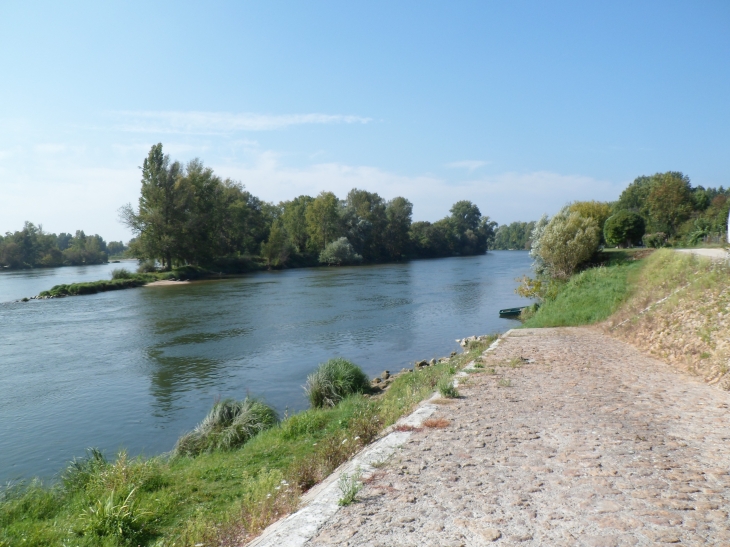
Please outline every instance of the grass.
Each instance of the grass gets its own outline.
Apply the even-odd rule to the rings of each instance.
[[[369,379],[358,366],[342,358],[334,358],[320,365],[316,371],[308,376],[305,388],[306,394],[312,407],[319,408],[327,406],[332,407],[348,396],[357,393],[367,393],[370,389]]]
[[[437,386],[438,390],[442,397],[447,398],[458,398],[459,394],[457,388],[453,384],[452,379],[448,377],[444,377],[438,382]]]
[[[186,266],[166,272],[133,273],[123,268],[112,270],[112,279],[78,283],[56,285],[49,290],[40,292],[39,297],[57,297],[87,295],[102,292],[132,288],[142,286],[155,281],[172,279],[181,280],[201,279],[213,274],[204,269],[191,266]]]
[[[343,472],[338,482],[338,486],[342,494],[342,498],[339,499],[338,504],[341,506],[347,506],[353,503],[356,499],[357,494],[362,488],[362,482],[360,482],[361,474],[360,468],[358,469],[351,475]]]
[[[223,450],[205,451],[195,456],[132,458],[122,451],[112,462],[97,451],[90,451],[87,457],[72,461],[54,484],[45,485],[37,480],[0,489],[0,547],[23,546],[119,547],[129,545],[149,547],[192,547],[196,545],[242,545],[266,526],[296,508],[301,493],[323,479],[354,454],[374,440],[383,428],[392,424],[432,393],[441,379],[450,377],[486,349],[492,339],[456,357],[447,364],[439,364],[398,376],[387,391],[378,397],[367,397],[361,394],[350,395],[332,407],[314,408],[291,416],[271,428],[258,432],[240,447]]]
[[[629,263],[623,262],[587,269],[574,276],[560,288],[555,298],[544,302],[534,314],[524,322],[523,326],[527,328],[569,326],[592,324],[604,320],[616,311],[623,302],[630,296],[632,283],[640,270],[642,262],[634,261]]]
[[[278,421],[276,413],[273,409],[261,401],[247,397],[242,401],[227,399],[216,403],[202,422],[192,431],[180,437],[174,449],[174,454],[178,456],[195,456],[204,452],[211,452],[217,450],[230,450],[241,446],[258,433],[274,426]]]

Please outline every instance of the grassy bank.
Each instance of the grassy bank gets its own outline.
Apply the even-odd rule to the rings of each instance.
[[[701,377],[705,381],[730,391],[730,340],[727,335],[730,330],[730,264],[688,254],[661,249],[645,260],[632,283],[631,296],[604,325],[606,333],[625,340],[680,369]]]
[[[603,321],[613,314],[630,295],[636,282],[637,276],[642,267],[642,261],[633,259],[630,254],[623,252],[610,252],[601,257],[600,265],[587,269],[575,275],[558,289],[556,296],[545,301],[535,313],[525,319],[524,326],[529,328],[585,325]]]
[[[312,409],[287,417],[277,425],[254,436],[239,449],[206,451],[195,457],[161,456],[149,459],[131,458],[122,453],[113,461],[105,461],[97,452],[71,464],[55,485],[46,486],[37,481],[4,489],[0,495],[0,546],[115,546],[131,545],[158,546],[231,545],[240,543],[297,506],[300,495],[373,440],[384,427],[393,423],[431,393],[444,378],[448,378],[487,347],[488,341],[470,345],[469,350],[445,363],[434,365],[398,376],[385,393],[375,396],[351,395],[330,408]]]

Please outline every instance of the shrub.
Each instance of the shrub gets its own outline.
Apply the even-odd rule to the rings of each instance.
[[[194,456],[204,452],[211,452],[217,450],[228,450],[242,446],[253,436],[275,425],[278,420],[275,412],[271,407],[256,399],[248,397],[242,401],[228,399],[217,402],[202,422],[192,431],[180,437],[174,449],[175,455]]]
[[[667,242],[667,235],[662,232],[659,232],[651,234],[646,234],[643,239],[645,246],[653,248],[657,248],[664,247]]]
[[[626,247],[631,246],[640,242],[645,230],[645,222],[642,216],[634,212],[622,210],[607,219],[604,228],[604,236],[607,244],[615,246],[622,246]]]
[[[447,398],[456,398],[459,396],[457,388],[454,386],[452,381],[450,377],[444,377],[439,380],[437,386],[438,390],[442,397]]]
[[[146,260],[140,262],[137,269],[137,273],[152,273],[157,271],[156,264],[154,260]]]
[[[133,277],[133,274],[128,270],[124,268],[120,268],[112,270],[111,277],[113,280],[120,279],[129,279]]]
[[[356,365],[342,358],[334,358],[320,365],[316,371],[308,376],[305,391],[313,408],[320,408],[326,406],[334,406],[348,395],[367,392],[370,388],[369,380],[362,370]]]
[[[136,489],[132,489],[124,499],[118,499],[113,490],[106,498],[97,500],[94,504],[82,513],[83,531],[86,535],[92,535],[100,537],[112,536],[127,544],[133,544],[141,534],[143,525],[142,514],[137,508],[133,498]]]
[[[362,256],[356,253],[354,249],[345,236],[329,243],[319,255],[319,262],[324,264],[333,265],[340,265],[356,263],[362,261]]]
[[[595,219],[583,217],[578,213],[572,212],[566,207],[548,221],[539,240],[538,251],[540,257],[548,274],[553,277],[563,279],[570,277],[579,265],[587,260],[598,250],[600,239],[600,232]]]
[[[96,448],[88,448],[86,458],[75,458],[71,461],[66,469],[61,476],[61,480],[65,488],[69,491],[83,490],[86,486],[96,474],[107,466],[108,462],[100,450]]]

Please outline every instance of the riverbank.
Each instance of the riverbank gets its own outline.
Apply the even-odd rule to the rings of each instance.
[[[122,546],[132,539],[137,545],[173,545],[220,544],[252,537],[269,524],[295,508],[301,495],[380,434],[383,429],[411,410],[443,381],[447,380],[485,349],[493,338],[486,338],[471,343],[464,353],[424,364],[375,384],[387,383],[388,387],[378,395],[350,397],[331,409],[311,409],[285,418],[280,424],[256,436],[240,449],[202,454],[194,458],[165,455],[151,458],[130,458],[122,451],[113,462],[92,452],[87,459],[73,461],[52,486],[33,481],[4,488],[0,500],[0,545],[89,545]]]
[[[451,405],[442,405],[430,418],[441,427],[417,427],[394,455],[367,477],[355,503],[340,509],[323,527],[310,532],[309,546],[419,545],[424,547],[498,545],[537,547],[557,545],[605,546],[654,545],[730,545],[727,521],[730,502],[730,449],[725,441],[728,394],[711,388],[622,342],[591,328],[570,328],[515,329],[492,351],[480,358],[484,368],[474,371],[459,387],[462,397]],[[261,547],[305,545],[294,532],[288,541],[261,543]]]

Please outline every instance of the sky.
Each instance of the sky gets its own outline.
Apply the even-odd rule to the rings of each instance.
[[[198,157],[219,175],[240,181],[253,194],[271,203],[331,190],[341,198],[353,187],[380,193],[386,200],[401,195],[414,202],[414,220],[439,220],[457,200],[468,199],[499,224],[536,219],[576,200],[614,200],[636,176],[672,170],[687,173],[694,185],[730,187],[730,1],[565,2],[409,1],[114,2],[27,2],[4,0],[0,5],[0,233],[21,229],[25,220],[41,224],[46,231],[99,233],[107,240],[127,240],[133,235],[118,220],[118,208],[139,199],[140,167],[151,145],[160,142],[171,158],[185,162]]]

